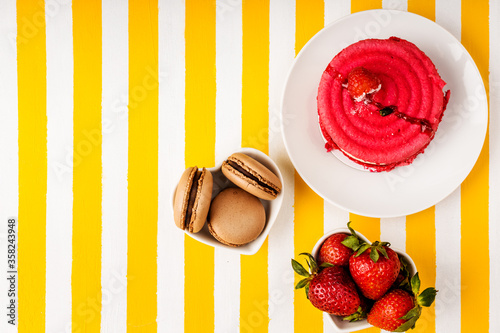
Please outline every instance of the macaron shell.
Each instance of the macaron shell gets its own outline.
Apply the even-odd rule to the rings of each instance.
[[[211,172],[203,168],[199,183],[191,217],[191,221],[189,222],[188,231],[194,233],[199,232],[203,227],[206,221],[208,214],[210,206],[213,186],[213,178]]]
[[[272,200],[276,198],[276,195],[269,190],[261,186],[253,180],[245,176],[228,164],[224,163],[222,167],[222,171],[225,176],[233,183],[242,189],[246,191],[255,196],[265,200]]]
[[[242,153],[233,153],[223,164],[222,171],[225,176],[236,185],[254,195],[262,199],[269,200],[273,200],[281,190],[282,186],[280,179],[270,170],[259,162],[249,156]],[[263,186],[256,181],[246,176],[231,166],[227,161],[235,163],[246,171],[251,174],[262,182],[272,187],[275,190],[271,190]]]
[[[182,175],[177,186],[174,197],[173,211],[174,215],[174,221],[177,227],[183,230],[186,228],[185,224],[186,212],[189,199],[189,195],[193,180],[195,174],[198,169],[195,165],[195,167],[190,167],[185,170]]]
[[[239,188],[227,188],[218,194],[212,202],[209,214],[208,224],[208,228],[211,234],[219,241],[224,244],[231,246],[240,246],[248,243],[254,240],[260,235],[264,228],[266,221],[266,215],[264,207],[258,198]]]

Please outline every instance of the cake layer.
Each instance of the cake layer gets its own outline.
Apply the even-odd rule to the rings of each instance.
[[[423,151],[433,138],[440,122],[450,93],[443,94],[442,90],[446,83],[442,80],[431,60],[415,45],[403,39],[392,37],[388,39],[371,39],[363,40],[349,46],[336,55],[323,73],[318,91],[318,114],[323,135],[327,141],[326,146],[327,150],[338,148],[353,160],[377,171],[389,170],[399,165],[411,163],[416,156]],[[347,76],[355,67],[363,67],[376,75],[381,80],[381,89],[368,98],[358,101],[352,98],[347,89]]]

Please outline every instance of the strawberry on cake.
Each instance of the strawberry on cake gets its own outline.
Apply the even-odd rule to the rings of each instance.
[[[357,42],[347,47],[333,58],[322,75],[317,97],[319,122],[327,151],[338,149],[353,161],[372,171],[378,172],[391,170],[398,166],[410,164],[426,148],[433,138],[441,120],[451,92],[442,93],[446,83],[442,80],[431,60],[416,45],[400,38],[392,37],[388,39],[368,39]]]

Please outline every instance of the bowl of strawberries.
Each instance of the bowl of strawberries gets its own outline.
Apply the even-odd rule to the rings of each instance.
[[[420,282],[417,270],[413,261],[404,251],[392,248],[388,242],[376,241],[372,243],[364,236],[353,229],[348,222],[347,227],[332,230],[319,239],[311,253],[301,253],[307,263],[308,270],[296,260],[292,259],[292,266],[295,272],[303,277],[296,285],[296,289],[304,288],[307,297],[313,306],[327,313],[331,323],[339,332],[351,332],[375,326],[390,332],[404,332],[414,327],[422,312],[422,307],[428,307],[433,303],[437,291],[431,287],[420,292]]]

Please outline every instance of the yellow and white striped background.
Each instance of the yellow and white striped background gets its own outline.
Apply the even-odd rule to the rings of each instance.
[[[435,285],[439,292],[435,305],[427,309],[414,332],[500,332],[500,264],[496,255],[500,250],[500,176],[493,171],[500,169],[500,3],[495,0],[369,0],[5,0],[0,3],[0,163],[0,332],[83,332],[334,332],[319,312],[309,305],[302,292],[293,292],[296,278],[290,268],[290,258],[311,250],[316,240],[328,229],[345,225],[348,220],[369,239],[384,239],[411,254],[418,268],[424,286]],[[305,185],[288,160],[280,134],[279,117],[280,97],[286,74],[300,48],[324,25],[350,13],[373,8],[391,8],[414,12],[436,21],[459,38],[477,63],[490,97],[490,131],[475,168],[459,189],[439,204],[415,215],[390,219],[365,218],[328,205]],[[185,166],[213,166],[243,145],[267,152],[282,168],[288,189],[279,219],[261,250],[254,256],[241,256],[199,244],[175,228],[169,200],[171,192]],[[18,271],[16,327],[7,323],[7,218],[18,217]],[[372,328],[363,332],[381,332]]]

